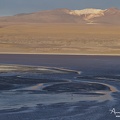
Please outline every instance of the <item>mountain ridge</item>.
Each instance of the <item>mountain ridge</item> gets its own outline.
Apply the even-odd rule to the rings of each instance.
[[[13,16],[0,17],[0,22],[20,22],[37,23],[73,23],[90,24],[120,24],[120,10],[118,8],[114,8],[102,9],[88,8],[80,10],[72,10],[65,8],[58,8],[60,9],[48,10],[41,11],[30,13],[25,13],[17,14]]]

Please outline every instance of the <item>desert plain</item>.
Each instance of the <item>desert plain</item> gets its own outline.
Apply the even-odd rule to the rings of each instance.
[[[16,53],[18,54],[23,53],[21,54],[25,53],[34,54],[32,53],[41,54],[86,54],[93,55],[91,54],[104,55],[119,55],[120,53],[120,26],[106,24],[108,25],[102,24],[85,24],[87,25],[68,23],[63,24],[61,23],[23,23],[17,22],[19,23],[7,22],[0,22],[0,53]]]

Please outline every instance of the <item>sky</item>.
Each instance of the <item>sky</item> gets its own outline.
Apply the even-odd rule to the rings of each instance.
[[[116,7],[120,9],[120,0],[0,0],[0,16],[14,15],[20,13],[27,13],[34,12],[42,10],[49,10],[59,8],[63,8],[74,9],[72,10],[77,9],[94,8],[99,8],[104,9],[114,7]]]

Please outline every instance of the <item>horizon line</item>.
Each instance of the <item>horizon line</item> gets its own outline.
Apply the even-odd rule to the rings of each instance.
[[[112,7],[106,8],[103,9],[104,8],[91,7],[89,7],[81,9],[71,9],[63,7],[64,8],[60,8],[48,9],[44,9],[31,12],[19,12],[15,14],[12,14],[0,15],[0,17],[13,16],[21,14],[28,14],[42,11],[47,11],[52,10],[50,11],[55,10],[63,9],[74,10],[79,10],[92,9],[101,9],[101,10],[110,9],[112,8],[120,10],[120,8],[116,7]]]

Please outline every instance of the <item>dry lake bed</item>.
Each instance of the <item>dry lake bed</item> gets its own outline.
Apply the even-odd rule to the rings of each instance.
[[[0,57],[0,118],[2,120],[62,120],[114,120],[119,118],[119,114],[115,113],[120,111],[120,66],[120,56],[99,56],[61,55],[52,55],[18,54],[1,54]]]

